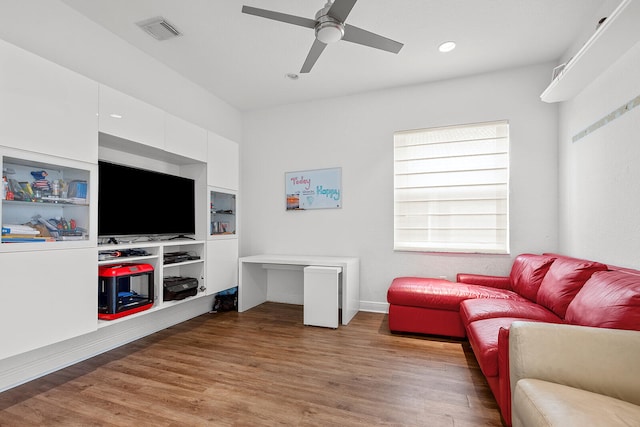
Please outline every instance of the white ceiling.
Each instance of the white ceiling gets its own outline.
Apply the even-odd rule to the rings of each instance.
[[[313,19],[316,12],[324,6],[325,0],[61,0],[66,4],[242,111],[379,89],[410,85],[537,63],[558,60],[585,30],[606,1],[596,0],[359,0],[347,18],[347,23],[404,43],[398,55],[343,41],[327,46],[312,70],[295,81],[285,78],[286,73],[298,73],[314,40],[314,30],[241,13],[243,4]],[[182,32],[184,36],[162,42],[153,39],[134,23],[161,15]],[[457,48],[449,54],[438,53],[437,46],[446,40],[456,40]]]

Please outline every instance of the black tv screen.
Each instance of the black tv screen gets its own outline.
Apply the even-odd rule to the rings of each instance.
[[[98,236],[103,237],[167,235],[182,235],[195,234],[195,183],[193,179],[106,162],[99,160],[98,173]]]

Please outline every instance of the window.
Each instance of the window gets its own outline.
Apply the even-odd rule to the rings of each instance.
[[[509,252],[509,187],[509,126],[507,121],[491,122],[398,132],[394,134],[394,250],[478,253],[497,253],[504,254]]]

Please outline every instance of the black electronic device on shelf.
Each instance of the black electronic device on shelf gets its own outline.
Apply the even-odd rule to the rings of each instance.
[[[109,250],[99,251],[98,258],[100,260],[108,260],[118,258],[136,257],[149,256],[150,254],[149,252],[143,249],[125,249],[121,250]]]
[[[195,234],[195,183],[193,179],[102,161],[98,162],[98,233],[99,237],[127,236],[182,235],[186,236]]]
[[[191,296],[195,296],[198,291],[198,282],[197,278],[176,276],[168,276],[163,278],[163,301],[181,300]]]
[[[169,252],[164,254],[163,258],[164,260],[164,264],[169,264],[187,261],[194,260],[199,260],[200,256],[190,252]]]

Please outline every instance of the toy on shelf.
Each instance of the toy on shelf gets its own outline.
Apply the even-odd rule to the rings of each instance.
[[[38,190],[50,192],[51,190],[51,183],[45,178],[49,175],[44,169],[39,171],[30,171],[31,174],[34,179],[33,188]]]

